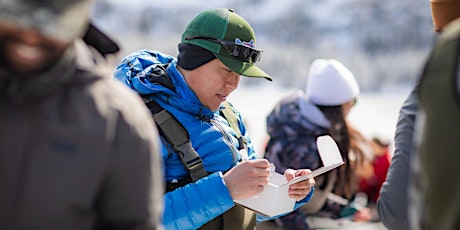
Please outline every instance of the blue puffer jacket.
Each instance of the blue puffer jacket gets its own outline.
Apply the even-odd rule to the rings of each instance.
[[[141,50],[124,58],[114,73],[115,77],[142,95],[154,100],[165,109],[174,115],[189,133],[193,147],[199,153],[206,171],[214,173],[195,182],[165,194],[165,211],[163,221],[165,229],[196,229],[233,207],[234,203],[226,186],[223,179],[223,173],[235,166],[240,161],[241,156],[238,150],[239,145],[235,133],[226,120],[220,115],[219,111],[212,111],[202,105],[198,98],[188,86],[180,73],[176,68],[176,58],[155,51]],[[167,143],[163,141],[163,167],[166,183],[175,180],[180,180],[186,177],[188,173],[176,153],[171,153]],[[166,66],[166,71],[172,82],[174,90],[169,89],[159,84],[153,84],[149,79],[149,73],[158,65]],[[249,159],[255,159],[255,152],[239,113],[237,113],[237,119],[242,134],[248,141],[248,151]],[[297,204],[299,206],[309,200],[311,193],[307,198]],[[263,216],[258,216],[258,221],[266,220]]]

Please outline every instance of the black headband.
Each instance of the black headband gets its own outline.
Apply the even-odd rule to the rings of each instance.
[[[178,44],[179,51],[177,64],[181,67],[187,70],[192,70],[202,65],[203,65],[216,58],[212,52],[205,49],[199,46],[191,44],[183,43]]]

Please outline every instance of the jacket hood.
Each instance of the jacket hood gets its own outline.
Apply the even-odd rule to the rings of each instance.
[[[108,35],[101,31],[94,23],[90,22],[87,30],[84,36],[83,35],[83,40],[89,45],[93,47],[100,52],[104,56],[117,53],[120,49],[117,43],[111,39]]]
[[[124,58],[116,69],[114,75],[118,79],[130,87],[145,99],[150,100],[154,100],[167,110],[170,106],[202,118],[211,118],[214,114],[214,112],[203,106],[194,92],[189,87],[176,67],[177,59],[172,56],[164,54],[160,52],[148,50],[141,50],[130,55]],[[163,78],[166,77],[168,80],[159,82],[158,78]],[[167,76],[158,76],[162,70]],[[172,86],[165,85],[169,80]]]
[[[306,99],[305,95],[303,91],[300,91],[288,96],[280,101],[273,110],[267,117],[267,131],[271,138],[274,138],[290,136],[313,135],[319,132],[321,133],[330,128],[330,123],[318,107]]]

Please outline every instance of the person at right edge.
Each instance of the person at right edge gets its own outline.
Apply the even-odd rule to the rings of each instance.
[[[417,115],[420,119],[416,124],[417,134],[414,138],[415,152],[414,156],[418,156],[420,161],[415,160],[411,162],[415,165],[411,167],[415,179],[412,185],[419,189],[411,189],[422,193],[418,196],[409,196],[413,198],[420,198],[419,202],[411,202],[409,213],[415,218],[411,220],[411,227],[426,229],[460,229],[460,172],[459,168],[460,156],[460,63],[460,8],[460,0],[432,0],[431,3],[433,19],[435,30],[441,33],[424,67],[420,81],[418,97],[420,102],[420,109]],[[421,208],[417,207],[419,203]]]
[[[460,0],[430,0],[434,30],[440,34],[423,69],[422,76],[404,103],[400,111],[395,138],[395,153],[390,166],[385,183],[383,184],[378,202],[378,210],[381,220],[388,229],[460,229],[460,204],[458,200],[460,192],[460,172],[457,165],[459,161],[458,147],[459,139],[460,117],[459,100],[460,90],[459,86],[460,78],[459,62],[460,48]]]

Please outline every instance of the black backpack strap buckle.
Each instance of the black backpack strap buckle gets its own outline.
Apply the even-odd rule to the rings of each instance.
[[[190,141],[188,133],[182,125],[177,121],[175,117],[171,115],[168,111],[163,109],[159,112],[154,114],[154,119],[161,131],[172,146],[172,147],[178,154],[184,166],[189,173],[192,180],[194,182],[203,177],[207,176],[208,174],[204,168],[202,161],[199,155],[195,150],[192,145]]]

